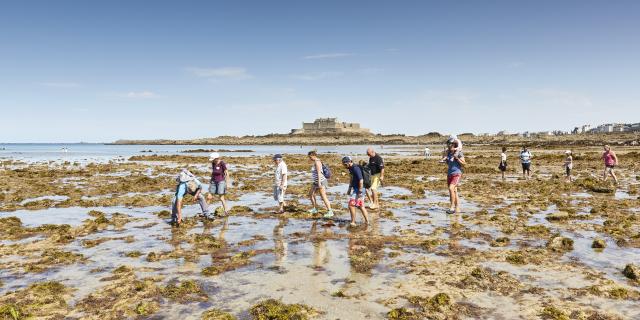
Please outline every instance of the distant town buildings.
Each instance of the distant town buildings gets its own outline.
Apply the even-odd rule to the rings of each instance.
[[[589,125],[584,125],[580,127],[576,127],[572,130],[572,134],[597,133],[627,132],[640,131],[640,123],[629,124],[619,123],[609,123],[607,124],[603,124],[593,128]]]
[[[335,118],[320,118],[311,123],[303,123],[301,129],[292,129],[290,134],[339,134],[343,133],[356,134],[371,134],[370,129],[361,128],[360,123],[354,123],[340,122]]]

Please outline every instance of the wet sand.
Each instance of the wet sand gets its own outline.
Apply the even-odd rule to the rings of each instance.
[[[501,181],[498,171],[499,153],[497,146],[464,147],[468,164],[460,188],[464,212],[448,216],[445,168],[436,157],[428,160],[412,155],[384,154],[388,170],[382,193],[382,208],[372,212],[372,225],[348,229],[347,175],[335,153],[319,155],[333,170],[329,196],[338,214],[334,221],[308,214],[309,162],[303,155],[285,155],[290,171],[287,214],[274,215],[275,204],[271,196],[272,164],[268,156],[235,156],[226,158],[234,183],[228,196],[232,208],[230,216],[206,222],[196,217],[199,207],[187,196],[186,221],[178,230],[167,223],[175,173],[184,166],[208,181],[207,157],[188,155],[147,155],[106,163],[27,163],[4,159],[1,174],[0,217],[3,227],[0,231],[0,319],[27,318],[113,319],[134,318],[167,319],[267,319],[269,315],[284,318],[365,319],[640,319],[640,284],[632,265],[640,265],[639,153],[633,148],[615,148],[621,160],[619,186],[597,180],[602,172],[600,148],[560,146],[546,151],[533,149],[533,178],[527,182],[520,177],[516,150],[509,153],[508,181]],[[566,183],[562,177],[563,148],[574,148],[574,183]]]

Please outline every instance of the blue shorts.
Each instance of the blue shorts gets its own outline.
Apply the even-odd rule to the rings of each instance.
[[[209,188],[209,193],[213,194],[214,195],[225,195],[226,193],[226,182],[224,181],[217,182],[211,181]]]

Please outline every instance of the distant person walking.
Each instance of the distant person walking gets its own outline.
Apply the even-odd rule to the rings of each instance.
[[[462,151],[456,151],[455,143],[450,143],[448,146],[448,150],[446,158],[446,162],[448,166],[447,175],[447,182],[450,198],[450,208],[446,212],[450,214],[455,213],[459,213],[460,209],[459,196],[457,187],[461,179],[463,171],[461,170],[466,163]]]
[[[507,153],[507,149],[506,147],[502,147],[502,152],[500,156],[501,160],[500,161],[499,167],[498,167],[501,172],[502,178],[502,180],[505,180],[505,173],[507,170],[507,156],[506,151]]]
[[[273,156],[273,160],[275,164],[275,179],[274,183],[273,194],[274,200],[278,202],[279,208],[277,213],[284,213],[284,208],[285,204],[284,197],[286,192],[287,184],[287,179],[288,171],[286,163],[285,163],[281,154],[277,154]]]
[[[522,150],[520,153],[520,158],[522,166],[523,176],[524,179],[529,180],[531,171],[531,160],[533,156],[531,152],[528,150],[527,146],[523,146]]]
[[[565,168],[565,180],[569,182],[572,182],[572,177],[571,173],[573,168],[573,162],[572,151],[568,149],[565,153],[564,170]]]
[[[202,211],[202,215],[206,218],[212,218],[209,211],[208,205],[205,198],[202,194],[202,185],[198,179],[191,172],[186,169],[182,169],[176,179],[177,183],[175,195],[172,204],[172,218],[171,223],[178,228],[182,222],[182,212],[183,198],[187,193],[192,195],[195,201],[199,202]]]
[[[424,155],[427,160],[431,157],[431,152],[429,147],[427,145],[424,150]]]
[[[610,145],[604,145],[604,152],[602,157],[605,165],[603,176],[603,180],[606,181],[609,175],[611,175],[617,185],[618,180],[615,174],[614,169],[618,164],[618,159],[614,151],[612,151]]]
[[[225,162],[221,158],[220,154],[216,152],[210,154],[209,159],[212,165],[212,171],[209,189],[208,199],[210,202],[214,195],[218,195],[222,204],[225,216],[228,215],[228,209],[225,197],[226,192],[229,185],[229,176],[227,166]]]
[[[327,196],[328,182],[328,178],[330,178],[330,172],[327,167],[325,167],[317,155],[317,151],[308,151],[308,157],[312,164],[311,170],[312,176],[312,182],[310,190],[309,197],[313,207],[310,211],[311,214],[317,214],[318,212],[317,208],[316,193],[320,193],[322,199],[327,210],[323,217],[326,218],[330,218],[334,216],[330,202]]]
[[[365,224],[369,223],[368,214],[364,204],[364,191],[365,185],[364,180],[365,178],[362,170],[359,166],[354,164],[350,156],[346,156],[342,158],[342,165],[348,169],[351,175],[351,180],[346,194],[350,196],[348,204],[351,218],[350,226],[353,227],[357,226],[356,221],[356,207],[360,210],[364,218]]]
[[[377,190],[382,184],[384,180],[385,169],[384,162],[381,156],[375,152],[374,148],[367,148],[367,154],[369,157],[369,168],[371,171],[372,178],[371,183],[371,198],[372,202],[370,205],[371,209],[379,209],[379,196]]]

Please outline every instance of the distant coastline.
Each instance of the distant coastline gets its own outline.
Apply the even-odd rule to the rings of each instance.
[[[224,136],[212,138],[204,138],[188,140],[168,139],[138,140],[118,140],[107,145],[299,145],[303,146],[310,145],[408,145],[441,144],[446,137],[438,133],[431,133],[414,137],[399,134],[393,135],[303,135],[273,134],[262,136],[244,136],[240,137],[230,136]],[[457,136],[466,144],[481,145],[527,144],[533,146],[547,145],[551,146],[565,144],[590,146],[601,145],[605,143],[615,145],[626,145],[631,146],[640,145],[640,132],[626,132],[624,133],[602,133],[565,135],[557,136],[535,135],[527,137],[512,135],[484,135],[462,134]]]

